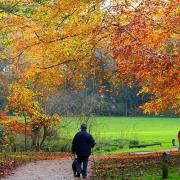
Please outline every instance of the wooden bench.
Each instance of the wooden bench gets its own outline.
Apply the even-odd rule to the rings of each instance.
[[[156,146],[157,145],[162,146],[162,143],[158,142],[154,142],[156,143],[145,144],[133,145],[129,145],[129,148],[138,148],[152,146]]]

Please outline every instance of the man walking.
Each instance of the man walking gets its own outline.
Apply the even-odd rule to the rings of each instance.
[[[87,171],[88,159],[91,153],[91,147],[92,149],[95,145],[95,142],[93,137],[85,130],[87,130],[87,126],[86,124],[82,124],[81,127],[81,131],[76,134],[73,139],[72,144],[72,152],[77,155],[77,177],[80,177],[80,174],[82,174],[83,178],[86,178],[87,174]],[[83,168],[80,167],[83,165]]]

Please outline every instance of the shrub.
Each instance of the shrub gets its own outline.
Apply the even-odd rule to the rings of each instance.
[[[126,143],[122,140],[123,141],[119,141],[118,140],[117,145],[120,149],[123,149],[125,144]]]
[[[97,143],[99,144],[96,144],[95,149],[97,150],[101,150],[104,146],[105,145],[101,143]]]
[[[117,147],[113,146],[107,146],[109,147],[104,147],[103,150],[105,152],[110,152],[118,150],[117,149]]]
[[[69,143],[67,144],[60,145],[60,152],[71,152],[71,144]]]
[[[137,140],[130,140],[129,143],[129,145],[139,145],[139,141]]]

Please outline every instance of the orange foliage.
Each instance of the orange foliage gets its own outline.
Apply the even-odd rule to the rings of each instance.
[[[159,114],[168,110],[175,111],[178,115],[180,112],[180,73],[179,68],[180,64],[179,53],[178,26],[179,22],[178,13],[178,0],[172,0],[162,1],[156,0],[150,1],[144,0],[146,1],[140,1],[139,4],[134,1],[124,1],[111,7],[107,22],[109,25],[109,30],[112,34],[111,41],[109,48],[117,62],[117,71],[121,82],[126,84],[133,83],[137,84],[142,87],[141,91],[137,94],[145,93],[149,93],[153,95],[150,100],[150,101],[141,106],[144,110],[144,112],[149,113],[154,112],[155,114]]]
[[[16,133],[25,134],[25,124],[18,120],[15,119],[11,117],[6,121],[5,121],[3,126],[5,130],[9,132]],[[26,128],[26,135],[29,136],[33,137],[33,134],[31,130],[31,126],[28,125]]]
[[[0,112],[0,122],[4,121],[4,120],[6,117],[6,113],[4,112]]]
[[[153,95],[148,103],[141,106],[147,114],[152,112],[159,114],[168,110],[180,113],[180,76],[179,65],[180,67],[179,52],[178,27],[179,23],[178,10],[178,0],[168,0],[164,1],[154,0],[151,1],[147,0],[140,1],[132,0],[119,0],[111,1],[110,6],[104,9],[104,2],[106,5],[107,0],[79,1],[66,0],[48,1],[41,3],[30,1],[20,0],[16,3],[15,1],[1,1],[6,5],[18,9],[15,11],[6,13],[6,10],[2,10],[0,17],[0,24],[1,30],[8,38],[3,39],[3,43],[7,46],[8,57],[13,61],[11,69],[17,79],[19,86],[23,87],[22,92],[26,94],[25,101],[19,106],[16,102],[20,94],[22,102],[23,102],[23,95],[20,87],[17,93],[10,95],[10,105],[16,109],[21,107],[34,114],[42,113],[42,109],[38,107],[40,102],[33,99],[33,102],[28,101],[28,93],[37,94],[43,102],[47,101],[50,95],[54,94],[58,87],[64,85],[80,88],[84,87],[84,81],[89,76],[93,77],[100,68],[98,59],[94,58],[97,49],[101,49],[105,54],[101,61],[109,61],[115,58],[116,64],[115,75],[108,69],[106,77],[109,80],[111,76],[113,85],[119,80],[121,83],[125,83],[129,85],[136,84],[142,87],[140,93],[149,93]],[[105,88],[100,88],[99,93],[103,92]],[[12,103],[16,103],[15,107]]]
[[[2,124],[5,131],[17,134],[17,133],[21,134],[25,134],[25,124],[21,121],[16,118],[17,117],[8,116],[4,113],[1,113],[0,116],[0,123]],[[29,125],[27,125],[26,130],[26,135],[33,137],[34,136],[32,131],[31,130],[31,126]]]

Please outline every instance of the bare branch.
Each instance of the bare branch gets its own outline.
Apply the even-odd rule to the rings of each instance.
[[[66,19],[67,18],[73,15],[77,10],[76,8],[73,12],[66,16],[66,18],[63,18],[59,25],[58,26],[59,28],[60,26]]]
[[[60,62],[56,64],[45,67],[37,67],[40,69],[45,69],[43,70],[54,68],[58,66],[72,62],[74,60],[69,60],[61,62]]]

